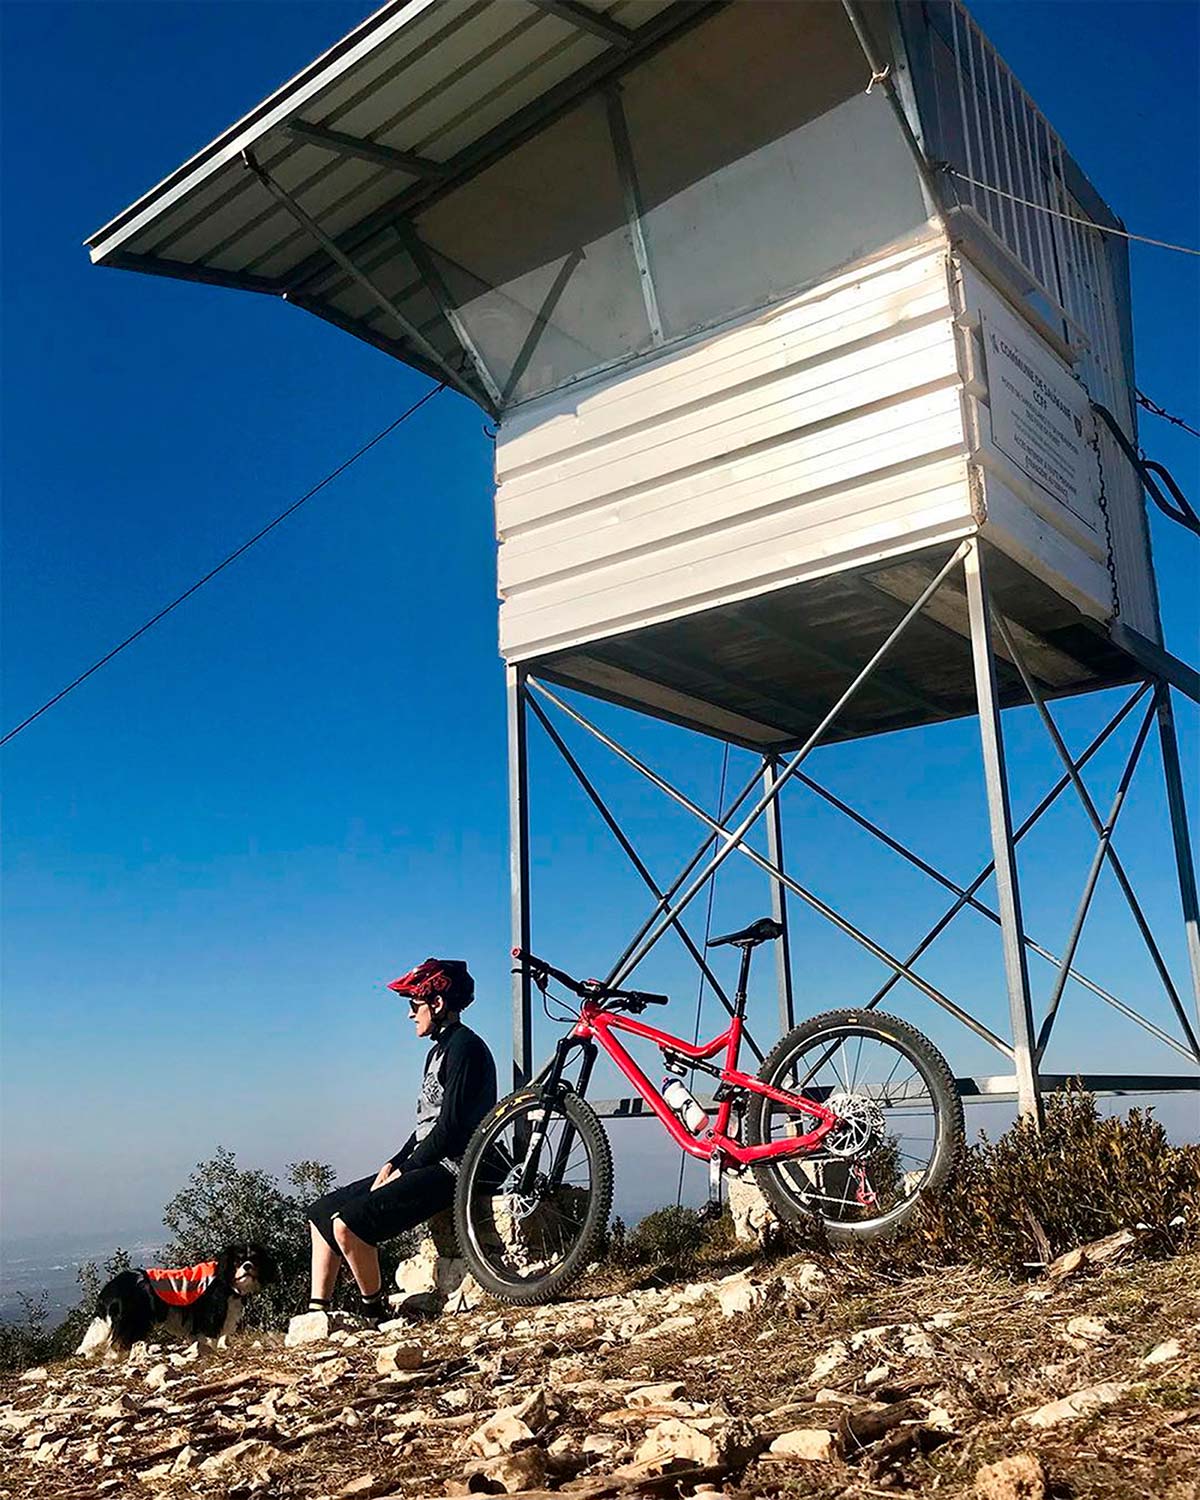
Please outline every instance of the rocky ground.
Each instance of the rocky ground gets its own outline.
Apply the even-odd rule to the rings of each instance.
[[[337,1314],[326,1336],[288,1346],[283,1335],[245,1335],[203,1358],[195,1347],[140,1347],[128,1363],[97,1368],[74,1361],[0,1380],[0,1495],[56,1499],[130,1496],[413,1497],[505,1492],[580,1500],[656,1495],[861,1497],[907,1492],[984,1500],[1200,1498],[1200,1257],[1145,1263],[1077,1255],[1031,1286],[963,1271],[893,1282],[803,1260],[758,1260],[707,1268],[705,1279],[610,1281],[568,1302],[524,1312],[488,1303],[471,1311],[367,1333]]]

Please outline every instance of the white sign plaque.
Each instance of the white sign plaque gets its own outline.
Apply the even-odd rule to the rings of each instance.
[[[1052,360],[1033,335],[1025,332],[1016,321],[981,314],[994,446],[1042,489],[1090,527],[1095,528],[1095,459],[1089,442],[1094,421],[1085,390]]]

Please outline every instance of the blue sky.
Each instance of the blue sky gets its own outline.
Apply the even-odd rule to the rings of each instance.
[[[267,1168],[314,1155],[358,1173],[378,1164],[405,1136],[419,1060],[383,982],[429,952],[464,955],[479,979],[477,1023],[507,1061],[507,868],[503,675],[496,655],[490,444],[476,408],[444,394],[390,442],[5,750],[2,1112],[5,1233],[147,1226],[195,1162],[223,1143]],[[5,3],[3,7],[3,255],[4,727],[13,724],[411,402],[428,383],[365,346],[275,301],[91,268],[80,240],[363,17],[360,5],[263,0],[168,4]],[[1194,91],[1200,11],[1194,4],[998,3],[976,5],[980,21],[1129,227],[1171,240],[1200,243]],[[974,725],[965,724],[818,752],[811,769],[959,879],[989,857]],[[584,972],[600,971],[644,913],[642,890],[535,736],[535,932],[539,948]],[[895,948],[907,948],[944,904],[937,891],[797,793],[786,814],[791,861],[813,887]],[[1197,422],[1199,298],[1196,260],[1135,246],[1133,264],[1138,377],[1143,390]],[[1029,930],[1053,948],[1062,941],[1090,853],[1083,817],[1066,797],[1022,862]],[[1187,978],[1153,744],[1117,839],[1181,981]],[[810,916],[797,914],[795,941],[800,1010],[856,1002],[878,983],[879,966]],[[929,957],[926,974],[999,1027],[1007,1008],[995,930],[967,915]],[[1079,962],[1159,1019],[1167,1012],[1115,889],[1103,884]],[[1072,989],[1051,1066],[1175,1068],[1177,1063]],[[665,879],[696,841],[695,825],[582,748],[649,863]],[[711,806],[721,761],[713,743],[608,711],[597,716]],[[1178,655],[1196,659],[1196,543],[1154,517],[1167,640]],[[1057,770],[1031,712],[1006,717],[1017,809],[1027,809]],[[902,989],[896,1006],[937,1038],[958,1071],[993,1066],[984,1049]],[[735,860],[717,895],[714,924],[737,925],[766,909],[760,880]],[[1199,495],[1198,443],[1147,417],[1142,441]],[[673,1020],[691,1029],[695,971],[664,943],[643,976],[680,994]],[[1116,704],[1108,694],[1060,708],[1067,741],[1082,746]],[[1190,790],[1199,754],[1195,708],[1179,708]],[[1094,763],[1100,804],[1120,769],[1117,746]],[[1193,1129],[1191,1101],[1167,1105],[1176,1128]],[[1035,992],[1044,1002],[1051,971],[1034,961]],[[759,1031],[770,1041],[770,999],[758,1004]]]

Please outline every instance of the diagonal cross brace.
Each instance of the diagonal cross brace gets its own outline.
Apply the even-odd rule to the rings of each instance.
[[[1012,1052],[1008,1044],[940,991],[926,981],[816,896],[743,841],[734,847],[833,924],[894,970],[894,979],[906,978],[923,993],[1004,1055],[1011,1058]],[[538,681],[530,679],[532,687],[654,785],[718,834],[722,827],[688,798]],[[758,782],[760,773],[756,773],[754,781]]]
[[[994,861],[989,861],[963,890],[961,896],[939,917],[904,961],[910,965],[920,958],[963,909],[969,904],[976,893],[988,880],[994,870]],[[1147,684],[1142,683],[1080,755],[1069,764],[1080,771],[1112,735],[1148,690]],[[1044,796],[1013,834],[1014,847],[1039,820],[1071,783],[1070,772],[1064,774]],[[876,1008],[902,976],[894,972],[880,987],[866,1004],[866,1009]]]
[[[540,723],[645,884],[659,902],[663,902],[663,893],[626,834],[536,699],[529,695],[528,704]],[[734,1015],[734,1007],[726,992],[682,922],[677,917],[672,924],[677,933],[728,1014]],[[744,1028],[743,1037],[759,1062],[764,1061],[764,1054],[748,1031]]]
[[[703,871],[689,884],[672,909],[676,915],[684,909],[735,849],[743,848],[753,858],[759,858],[744,845],[746,834],[821,739],[843,709],[857,693],[954,568],[962,564],[970,552],[971,542],[958,546],[801,746],[780,769],[771,787],[759,800],[734,831],[714,825],[723,845],[712,857]],[[670,925],[668,912],[651,930],[626,961],[621,972],[622,979],[646,956]],[[764,866],[804,899],[810,902],[816,900],[763,860]],[[897,962],[879,948],[876,954],[895,968]],[[858,939],[876,947],[862,933]]]
[[[1113,871],[1185,1035],[1196,1047],[1196,1038],[1167,965],[1127,874],[1114,848],[1108,842],[1103,851]],[[1003,621],[997,615],[996,624],[1029,695],[1040,716],[1055,749],[1065,766],[1086,813],[1098,837],[1102,835],[1103,825],[1093,800],[1077,771],[1071,769],[1070,755],[1039,691]]]
[[[994,909],[974,895],[975,885],[969,890],[960,886],[940,870],[826,787],[802,771],[796,778],[799,782],[907,861],[996,925],[1001,919]],[[1068,975],[1128,1019],[1136,1023],[1160,1041],[1183,1056],[1200,1061],[1200,1051],[1191,1052],[1173,1037],[1072,966]],[[1029,950],[1057,967],[1062,960],[1026,933],[1023,939]],[[1064,790],[1068,782],[1064,777],[1059,790]]]
[[[373,279],[356,264],[337,243],[297,201],[271,175],[258,161],[249,149],[242,153],[243,164],[262,184],[276,200],[337,264],[364,289],[376,304],[392,317],[420,353],[435,366],[452,387],[476,401],[480,395],[466,383],[461,373],[457,371]]]
[[[1112,835],[1154,718],[1155,708],[1151,702],[1135,741],[1118,785],[1108,817],[1103,825],[1093,857],[1047,1009],[1036,1043],[1035,1054],[1039,1062],[1048,1044],[1058,1009],[1106,855],[1110,852]]]

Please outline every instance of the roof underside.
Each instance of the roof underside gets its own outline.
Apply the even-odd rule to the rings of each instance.
[[[283,296],[494,409],[496,402],[455,332],[453,316],[436,271],[411,232],[412,216],[690,24],[722,8],[722,0],[394,0],[87,241],[95,263]]]
[[[530,674],[757,750],[781,750],[803,744],[916,600],[953,550],[944,546],[866,569],[843,572],[525,662]],[[961,574],[955,569],[823,736],[824,743],[842,741],[969,716],[977,712],[967,603]],[[1026,663],[1046,698],[1058,698],[1141,680],[1147,673],[1098,626],[1086,620],[1063,599],[1001,553],[988,548],[989,586]],[[1020,675],[998,637],[995,644],[999,696],[1004,707],[1029,703]]]

